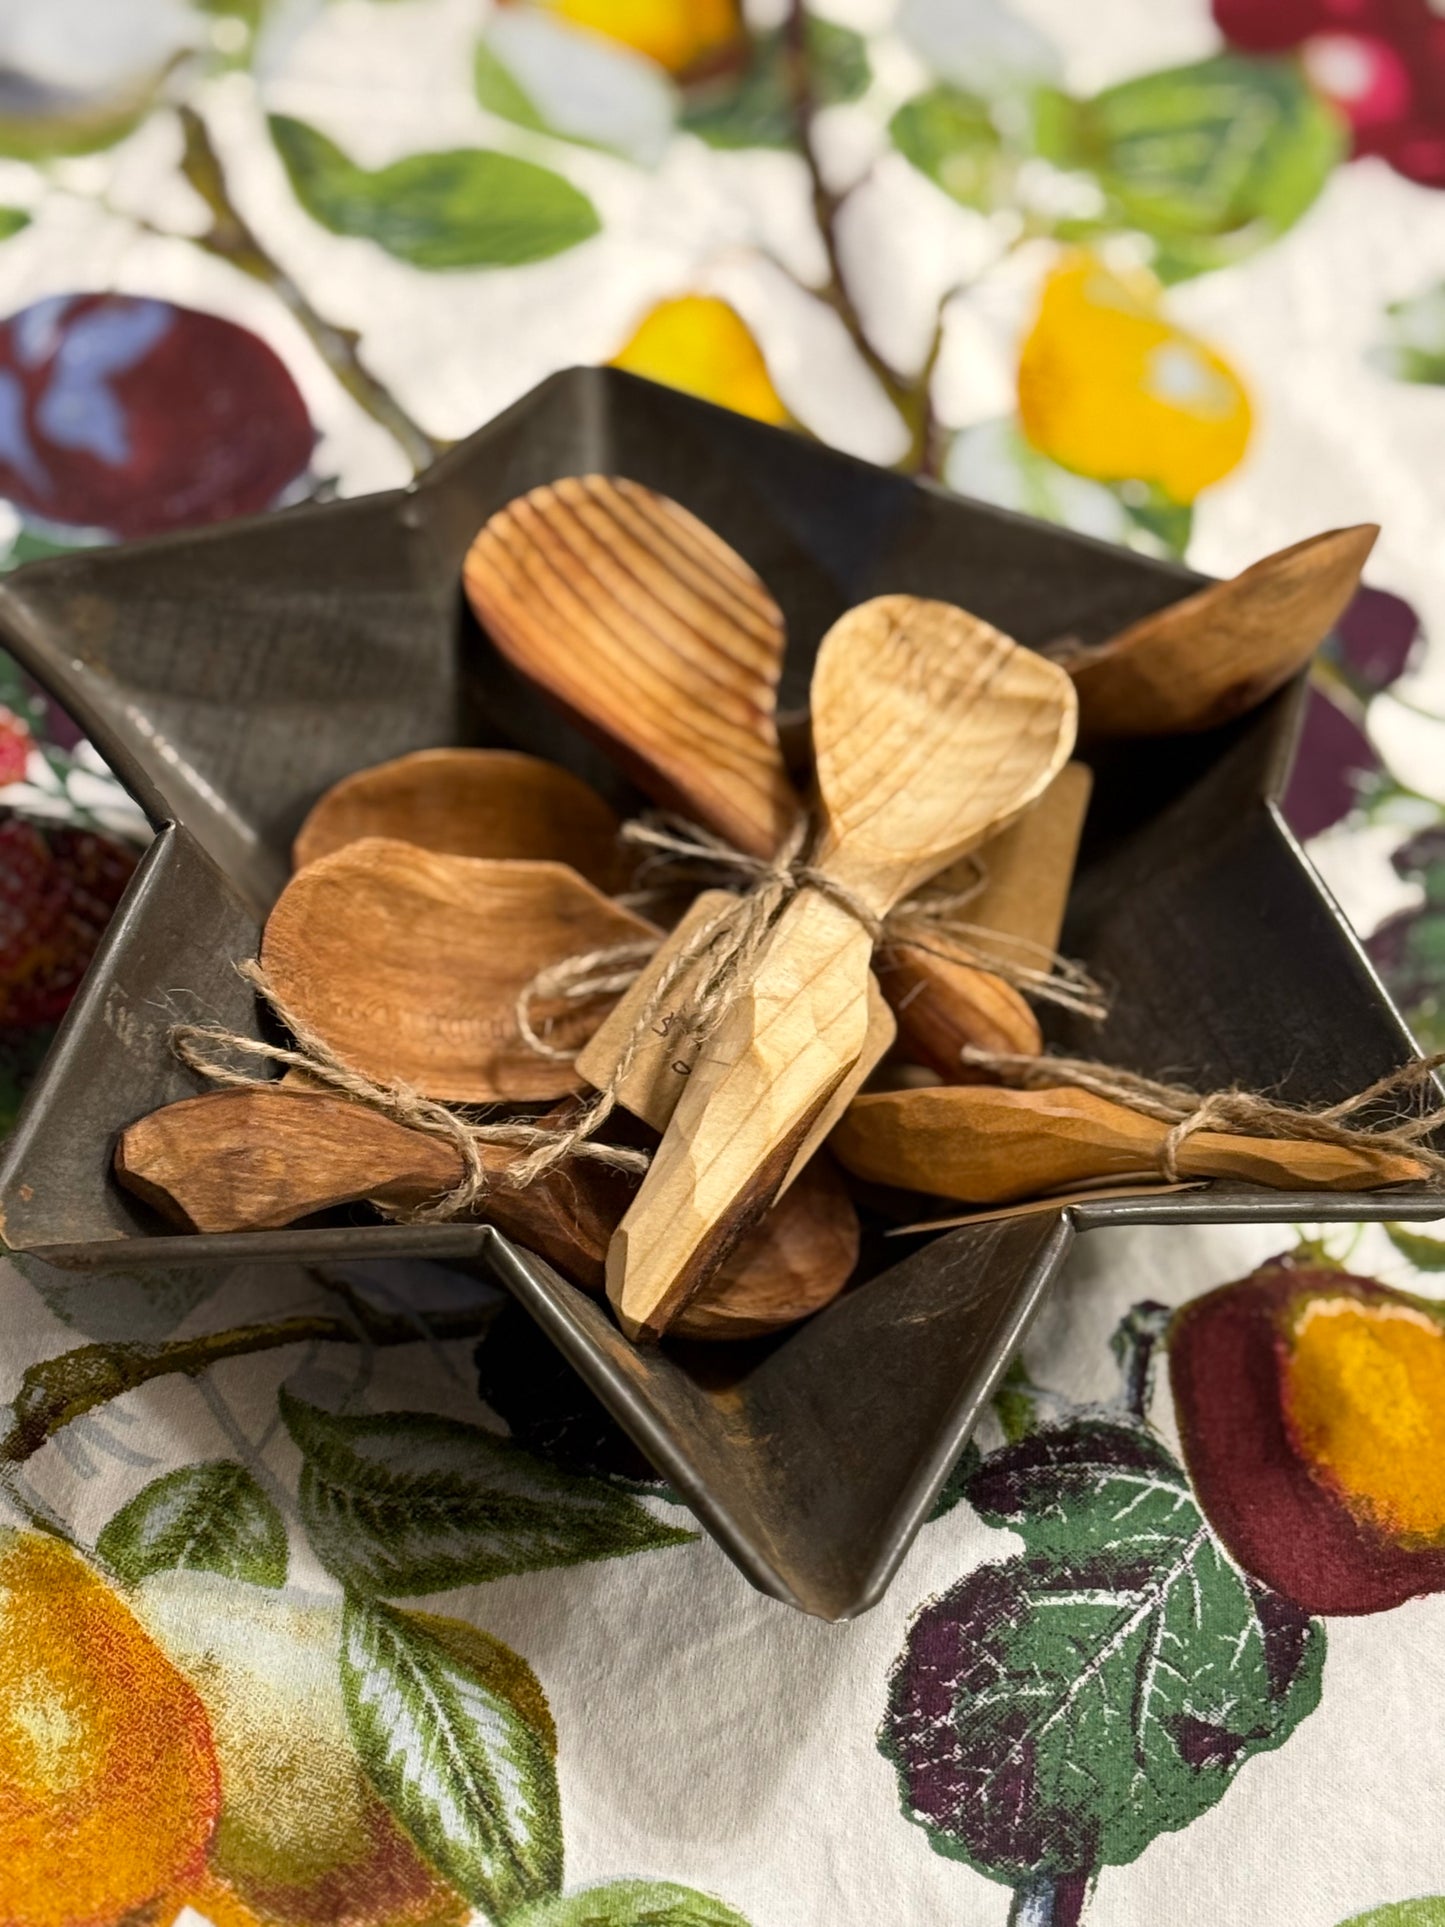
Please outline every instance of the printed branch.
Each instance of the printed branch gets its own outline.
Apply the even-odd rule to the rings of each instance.
[[[1082,1874],[1060,1875],[1041,1874],[1017,1887],[1009,1915],[1009,1927],[1077,1927],[1083,1916],[1092,1885],[1090,1877]]]
[[[837,314],[859,354],[907,426],[910,438],[909,451],[898,465],[911,473],[936,474],[936,431],[931,402],[932,381],[942,341],[946,296],[940,306],[932,345],[920,373],[911,380],[898,375],[870,342],[848,285],[838,240],[838,220],[842,199],[827,184],[818,162],[812,131],[816,108],[806,0],[790,0],[787,24],[788,68],[798,146],[809,176],[814,217],[825,251],[829,272],[822,286],[812,290]]]
[[[194,243],[269,287],[302,327],[333,374],[355,401],[393,436],[416,471],[426,468],[449,444],[430,436],[401,406],[367,368],[359,352],[359,336],[328,321],[316,311],[296,282],[271,258],[231,200],[220,160],[203,119],[192,107],[182,104],[177,109],[184,137],[182,172],[212,213],[212,227]]]
[[[0,1438],[0,1466],[24,1464],[59,1430],[84,1414],[158,1378],[177,1374],[195,1377],[224,1360],[300,1344],[365,1342],[378,1347],[475,1337],[494,1316],[494,1307],[432,1315],[424,1328],[412,1317],[380,1311],[355,1295],[332,1287],[347,1305],[343,1313],[301,1315],[163,1343],[92,1343],[29,1366],[22,1378],[9,1429]]]

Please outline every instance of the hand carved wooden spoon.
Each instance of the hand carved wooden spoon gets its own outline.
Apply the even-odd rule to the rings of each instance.
[[[342,1204],[364,1201],[410,1210],[437,1200],[462,1182],[463,1161],[455,1145],[330,1093],[301,1092],[277,1086],[220,1091],[172,1104],[130,1125],[120,1135],[114,1159],[118,1181],[173,1222],[195,1231],[217,1233],[279,1228]],[[754,1336],[800,1321],[839,1294],[857,1264],[859,1221],[835,1166],[826,1155],[815,1159],[798,1185],[749,1235],[675,1328],[678,1336],[712,1341]],[[473,1213],[541,1255],[586,1291],[602,1292],[606,1246],[635,1188],[635,1180],[594,1160],[575,1159],[523,1189],[491,1186]],[[479,1147],[487,1170],[500,1178],[523,1153],[499,1144]],[[561,1125],[575,1108],[569,1099],[548,1116]]]
[[[286,1088],[219,1090],[168,1106],[126,1127],[117,1144],[114,1169],[120,1182],[168,1218],[200,1233],[276,1229],[338,1205],[365,1200],[390,1208],[411,1209],[433,1202],[459,1186],[464,1173],[461,1152],[444,1138],[418,1131],[341,1096]],[[524,1189],[491,1186],[474,1214],[512,1235],[589,1289],[602,1290],[605,1247],[636,1182],[595,1160],[573,1159]],[[500,1176],[524,1153],[510,1146],[480,1146],[487,1171]],[[574,1108],[568,1102],[549,1115],[560,1125]]]
[[[771,856],[800,810],[777,734],[776,695],[786,638],[782,614],[748,564],[679,504],[625,479],[589,476],[540,487],[495,514],[476,538],[463,567],[467,598],[499,649],[617,755],[645,792],[693,817],[751,855]],[[900,995],[896,1001],[904,1034],[916,1031],[925,1056],[936,1032],[990,1048],[1027,1052],[1043,1047],[1036,1020],[1020,995],[992,974],[939,964],[932,997],[915,1010]]]
[[[889,596],[849,611],[824,639],[813,680],[812,709],[823,830],[813,863],[875,918],[1029,807],[1067,760],[1075,732],[1076,700],[1064,672],[960,609],[905,596]],[[608,1252],[608,1293],[624,1329],[634,1337],[660,1335],[775,1195],[801,1143],[860,1055],[866,1035],[871,931],[833,896],[804,888],[780,916],[761,958],[691,1075],[646,1180]]]
[[[1019,1091],[978,1085],[870,1094],[857,1099],[830,1139],[830,1148],[853,1174],[875,1182],[986,1205],[1043,1196],[1095,1178],[1156,1174],[1169,1126],[1112,1100],[1072,1086],[1040,1091]],[[1304,1140],[1265,1139],[1201,1130],[1182,1140],[1176,1169],[1187,1178],[1233,1178],[1286,1189],[1364,1189],[1421,1178],[1426,1172],[1417,1161],[1390,1151],[1336,1146]]]
[[[737,848],[758,856],[772,856],[796,818],[799,803],[788,780],[777,733],[775,701],[786,639],[782,614],[758,577],[732,549],[680,505],[630,480],[588,475],[534,489],[493,516],[474,541],[464,563],[464,586],[473,610],[500,651],[602,741],[650,796],[714,828]]]
[[[722,910],[736,907],[736,897],[722,891],[702,892],[575,1059],[579,1073],[599,1091],[609,1085],[625,1050],[631,1049],[632,1062],[616,1092],[620,1103],[659,1133],[665,1132],[700,1051],[697,1040],[677,1020],[694,1002],[703,959],[679,977],[665,1007],[656,1014],[645,1037],[634,1043],[635,1030],[661,976],[677,952],[705,926],[715,924]],[[869,1027],[857,1062],[799,1149],[783,1188],[801,1171],[896,1040],[897,1024],[875,978],[869,981]]]
[[[589,785],[565,769],[535,757],[507,750],[442,748],[419,751],[354,773],[329,789],[314,806],[294,841],[293,864],[296,869],[363,838],[379,836],[412,843],[440,853],[489,859],[520,859],[564,862],[607,893],[624,887],[626,866],[618,846],[619,821],[614,811]]]
[[[515,1000],[541,968],[582,953],[661,938],[660,930],[609,900],[567,866],[557,863],[485,860],[444,855],[391,839],[367,838],[311,863],[292,879],[270,913],[260,959],[283,1004],[311,1024],[343,1060],[381,1083],[403,1082],[431,1098],[463,1102],[552,1099],[581,1087],[574,1064],[540,1058],[517,1033]],[[533,1022],[560,1048],[575,1048],[599,1022],[600,1007],[558,1003],[540,1004]]]
[[[1302,668],[1350,602],[1379,530],[1369,523],[1318,535],[1264,558],[1232,580],[1216,583],[1135,623],[1107,642],[1064,659],[1079,692],[1081,733],[1087,738],[1151,736],[1210,729],[1258,705]]]

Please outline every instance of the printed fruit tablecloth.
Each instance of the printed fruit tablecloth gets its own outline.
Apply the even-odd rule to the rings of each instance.
[[[885,1602],[855,1625],[814,1624],[752,1594],[562,1370],[523,1403],[512,1389],[541,1342],[513,1306],[444,1271],[398,1267],[82,1279],[27,1262],[1,1276],[0,1919],[10,1927],[329,1927],[880,1927],[1161,1927],[1162,1923],[1425,1927],[1445,1916],[1445,1236],[1305,1227],[1098,1235],[1086,1242]],[[1422,0],[858,0],[759,4],[719,0],[0,0],[0,535],[10,560],[394,483],[561,364],[610,360],[949,485],[1224,574],[1315,529],[1370,518],[1384,527],[1363,591],[1319,671],[1289,811],[1426,1045],[1445,1042],[1445,12]],[[0,1015],[7,1122],[125,884],[144,827],[69,721],[5,664],[0,704]]]

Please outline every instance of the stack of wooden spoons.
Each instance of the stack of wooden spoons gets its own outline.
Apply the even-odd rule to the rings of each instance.
[[[350,1089],[325,1088],[304,1069],[172,1105],[128,1127],[115,1150],[119,1180],[176,1223],[207,1232],[272,1228],[345,1207],[409,1216],[457,1193],[467,1172],[458,1142],[408,1121],[417,1100],[530,1118],[541,1132],[571,1132],[593,1091],[614,1097],[602,1134],[651,1155],[642,1179],[577,1155],[522,1183],[522,1151],[501,1142],[481,1147],[487,1181],[468,1207],[610,1302],[630,1336],[751,1337],[809,1316],[844,1288],[858,1260],[859,1218],[844,1175],[987,1206],[1155,1172],[1165,1124],[1081,1090],[1008,1091],[984,1081],[968,1054],[1038,1055],[1043,1040],[1017,959],[1049,959],[1058,943],[1091,783],[1074,742],[1213,727],[1263,699],[1299,669],[1351,597],[1375,531],[1355,528],[1315,538],[1148,618],[1101,647],[1044,657],[955,606],[895,594],[850,610],[821,641],[811,688],[812,777],[806,796],[788,773],[775,710],[786,637],[780,609],[745,561],[679,505],[627,480],[582,476],[532,491],[489,520],[465,560],[465,593],[493,644],[611,752],[644,793],[702,831],[731,889],[704,888],[686,865],[650,891],[609,804],[566,769],[506,749],[428,749],[352,775],[321,798],[295,838],[295,873],[267,920],[259,960],[277,1007],[351,1074]],[[1401,1156],[1197,1131],[1179,1169],[1269,1183],[1353,1187],[1418,1176]],[[962,902],[970,946],[937,938]]]

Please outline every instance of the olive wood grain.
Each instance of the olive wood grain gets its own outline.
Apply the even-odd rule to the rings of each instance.
[[[336,1206],[363,1200],[403,1213],[436,1201],[461,1183],[464,1162],[458,1149],[444,1139],[412,1129],[346,1098],[278,1086],[220,1091],[172,1104],[137,1121],[121,1133],[113,1159],[119,1181],[170,1220],[195,1231],[217,1233],[277,1228]],[[631,1192],[632,1180],[594,1161],[574,1160],[523,1189],[490,1188],[473,1214],[520,1240],[588,1289],[602,1290],[605,1247]],[[501,1177],[523,1153],[509,1146],[479,1146],[487,1170]],[[572,1107],[567,1104],[552,1114],[561,1123]]]
[[[830,1138],[830,1148],[847,1169],[864,1180],[979,1204],[1004,1204],[1057,1192],[1098,1177],[1156,1175],[1169,1125],[1075,1086],[1025,1092],[978,1085],[868,1094],[857,1099]],[[1182,1140],[1176,1166],[1183,1178],[1234,1178],[1273,1187],[1335,1190],[1364,1189],[1421,1178],[1425,1167],[1399,1154],[1304,1141],[1257,1138],[1201,1130]]]
[[[569,478],[533,490],[494,515],[475,538],[464,563],[464,586],[473,610],[500,651],[603,742],[651,797],[712,826],[738,848],[763,858],[773,853],[796,818],[798,803],[788,779],[777,734],[776,696],[786,642],[782,614],[755,573],[730,547],[680,505],[632,481],[595,475]]]
[[[1074,692],[1063,672],[960,609],[911,597],[890,595],[862,605],[837,622],[820,648],[813,680],[812,710],[822,829],[813,864],[877,920],[934,874],[1016,818],[1050,783],[1073,749],[1076,715]],[[751,976],[694,1067],[654,1161],[608,1252],[608,1294],[624,1330],[635,1338],[659,1336],[772,1200],[813,1127],[858,1060],[866,1040],[871,929],[835,897],[808,886],[782,912]]]
[[[327,791],[309,813],[292,846],[295,869],[372,835],[404,841],[444,854],[490,859],[563,861],[606,893],[624,887],[628,867],[618,846],[619,818],[597,792],[569,771],[538,758],[509,750],[444,748],[419,751],[353,773]]]
[[[1358,588],[1361,571],[1378,535],[1377,525],[1365,524],[1321,534],[1266,557],[1231,580],[1215,584],[1141,619],[1107,642],[1065,660],[1079,693],[1081,732],[1086,739],[1162,735],[1214,728],[1258,705],[1301,669],[1337,621]]]
[[[660,937],[655,927],[612,902],[565,865],[547,862],[493,861],[440,854],[391,839],[367,838],[310,863],[291,880],[267,920],[260,958],[282,1004],[310,1023],[345,1062],[381,1083],[404,1082],[429,1097],[460,1102],[551,1099],[581,1087],[574,1064],[538,1057],[516,1030],[516,999],[540,969],[580,953]],[[599,1005],[567,1006],[559,1001],[539,1005],[532,1020],[559,1048],[575,1048],[599,1021]]]

